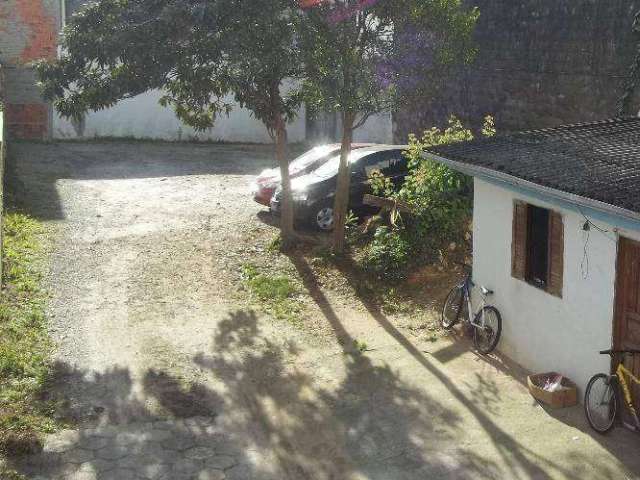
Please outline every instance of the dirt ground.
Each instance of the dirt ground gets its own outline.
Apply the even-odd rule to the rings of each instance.
[[[448,278],[437,273],[423,277],[426,308],[390,314],[380,303],[362,295],[362,281],[345,270],[323,267],[322,258],[300,253],[286,257],[268,251],[276,232],[267,214],[249,198],[251,178],[273,163],[269,147],[195,144],[90,142],[80,143],[15,144],[12,155],[20,200],[27,211],[47,222],[55,236],[48,282],[51,293],[48,314],[56,349],[56,380],[52,394],[65,400],[61,406],[71,428],[48,437],[43,453],[15,461],[14,467],[30,478],[300,479],[370,480],[511,478],[526,479],[607,479],[640,478],[639,437],[619,428],[606,437],[590,433],[580,407],[547,411],[532,400],[523,382],[525,372],[499,357],[477,357],[464,339],[437,336],[430,327],[429,304],[437,305]],[[301,287],[297,298],[304,307],[298,322],[274,319],[248,294],[240,273],[247,261],[288,274]]]

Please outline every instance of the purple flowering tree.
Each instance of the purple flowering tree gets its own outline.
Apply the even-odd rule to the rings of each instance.
[[[333,247],[336,254],[344,251],[344,235],[348,204],[350,181],[348,162],[354,130],[363,125],[373,114],[396,110],[415,96],[428,94],[431,81],[453,65],[470,61],[474,55],[471,37],[478,15],[478,10],[465,8],[460,0],[300,0],[300,6],[306,13],[301,17],[300,42],[305,61],[304,88],[307,107],[313,111],[338,111],[342,117],[342,145],[338,181],[333,210]]]

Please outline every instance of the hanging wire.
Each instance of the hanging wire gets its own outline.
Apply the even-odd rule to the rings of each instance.
[[[585,220],[585,223],[582,229],[588,231],[589,228],[592,227],[604,234],[605,233],[610,233],[610,231],[599,226],[593,222],[584,214],[582,210],[578,208],[578,210]]]
[[[584,243],[583,251],[583,255],[581,263],[581,271],[583,279],[587,280],[589,273],[589,264],[588,249],[588,245],[590,237],[590,230],[582,230],[586,233],[586,237]]]
[[[589,260],[588,249],[590,238],[591,229],[592,227],[604,235],[608,239],[616,243],[616,238],[611,238],[608,234],[612,232],[594,223],[591,219],[586,216],[580,208],[577,209],[583,217],[585,221],[582,227],[582,230],[584,234],[583,256],[581,262],[581,271],[583,279],[587,279],[589,275]]]

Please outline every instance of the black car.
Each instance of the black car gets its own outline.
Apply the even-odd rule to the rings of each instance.
[[[296,221],[304,221],[321,230],[331,230],[333,226],[333,206],[337,183],[337,178],[340,156],[336,155],[316,170],[306,175],[293,179],[291,183],[295,217]],[[373,147],[362,148],[352,152],[349,160],[351,172],[351,178],[349,208],[357,212],[364,209],[363,197],[367,193],[371,193],[371,187],[369,181],[369,175],[376,170],[380,172],[397,184],[402,182],[408,171],[406,158],[401,154],[407,147],[396,145],[380,145]],[[271,201],[271,210],[277,214],[280,210],[282,192],[281,187],[276,190]]]

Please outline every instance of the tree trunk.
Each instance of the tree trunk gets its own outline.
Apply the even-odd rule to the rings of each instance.
[[[281,217],[280,221],[281,235],[281,244],[284,251],[293,245],[295,237],[293,215],[293,207],[291,193],[291,185],[289,171],[289,164],[286,152],[287,142],[287,137],[286,126],[283,118],[279,115],[276,119],[275,131],[276,129],[275,142],[276,156],[280,171],[281,177],[282,190]]]
[[[343,128],[341,152],[334,206],[334,220],[333,247],[334,253],[343,253],[345,244],[345,224],[348,207],[351,175],[350,168],[348,161],[350,156],[353,133],[353,126],[355,119],[355,114],[352,112],[343,112]]]

